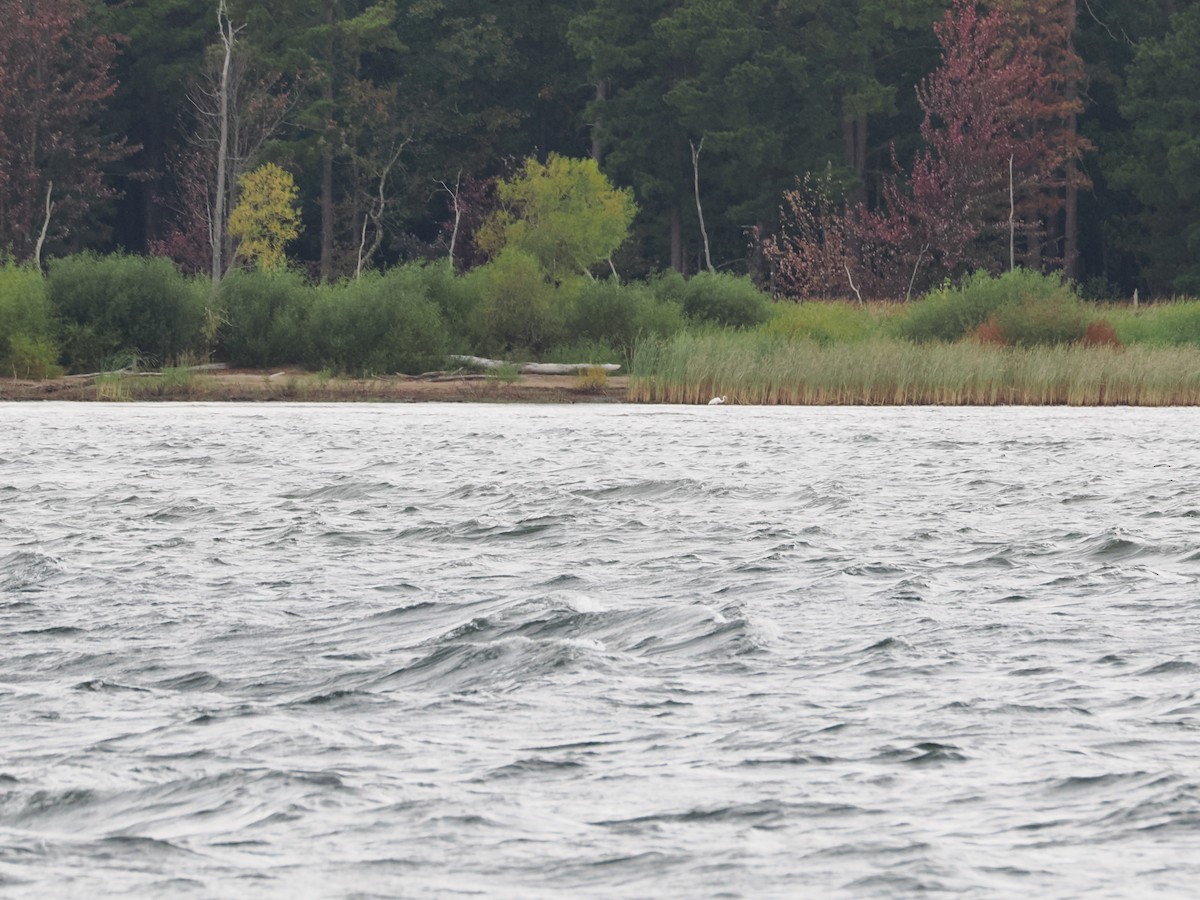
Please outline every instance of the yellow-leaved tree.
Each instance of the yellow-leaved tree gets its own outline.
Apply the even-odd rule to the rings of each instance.
[[[498,184],[497,193],[504,207],[486,220],[476,235],[477,245],[494,257],[503,249],[519,250],[535,258],[551,281],[558,282],[570,275],[590,274],[589,267],[599,262],[611,261],[611,255],[626,239],[637,209],[631,190],[615,187],[591,159],[574,159],[551,153],[544,164],[530,157],[515,176]]]
[[[238,243],[238,254],[254,263],[260,270],[270,271],[282,268],[286,260],[285,245],[300,234],[300,216],[297,204],[298,190],[290,173],[273,163],[267,163],[239,177],[240,193],[238,201],[229,218],[229,233]]]

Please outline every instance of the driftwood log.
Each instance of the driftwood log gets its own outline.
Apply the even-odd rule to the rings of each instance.
[[[570,364],[548,363],[526,363],[519,366],[519,371],[523,374],[554,375],[573,375],[592,368],[599,368],[609,373],[616,372],[622,367],[618,364],[598,364],[584,363]],[[471,356],[453,355],[450,359],[461,364],[484,369],[497,369],[515,364],[504,361]]]
[[[161,375],[161,372],[138,372],[132,367],[127,366],[116,370],[104,370],[96,372],[62,376],[69,379],[78,379],[93,378],[105,375]],[[228,368],[227,363],[210,363],[185,367],[185,371],[209,371],[224,370]]]

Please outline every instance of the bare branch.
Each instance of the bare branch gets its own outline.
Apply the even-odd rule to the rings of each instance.
[[[709,240],[704,221],[701,203],[699,180],[699,169],[698,160],[704,141],[703,136],[698,145],[690,141],[693,168],[695,200],[699,223],[702,236],[707,269],[711,273],[715,272],[711,259]]]
[[[443,181],[438,182],[445,192],[449,194],[452,199],[454,214],[454,222],[449,244],[449,266],[452,274],[455,270],[455,252],[456,242],[461,220],[461,211],[459,194],[461,183],[461,167],[456,176],[455,186],[453,190]]]
[[[34,262],[35,266],[39,271],[41,268],[41,254],[47,234],[54,205],[51,200],[51,195],[54,181],[50,180],[47,187],[45,203],[45,216],[39,236],[35,246],[34,257]]]
[[[861,305],[863,302],[861,294],[858,288],[854,283],[848,264],[843,263],[844,267],[851,288],[854,292],[857,298],[858,303]]]

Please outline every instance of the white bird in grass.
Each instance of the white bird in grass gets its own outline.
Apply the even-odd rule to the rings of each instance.
[[[708,401],[708,405],[724,405],[727,401],[727,397],[724,395],[718,397],[714,397]]]

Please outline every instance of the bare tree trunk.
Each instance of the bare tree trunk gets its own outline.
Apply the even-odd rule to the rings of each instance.
[[[355,274],[356,281],[360,276],[365,263],[370,260],[380,248],[384,234],[384,215],[387,201],[386,184],[392,168],[398,160],[402,151],[410,139],[406,139],[398,146],[394,147],[392,155],[379,172],[377,185],[378,193],[364,217]],[[372,245],[368,250],[364,251],[368,221],[372,222],[375,228]]]
[[[234,30],[228,16],[225,0],[219,0],[218,23],[224,48],[224,56],[220,81],[218,102],[219,130],[216,186],[211,226],[212,254],[212,290],[215,295],[223,275],[223,257],[227,168],[229,149],[229,91],[230,71],[233,52]]]
[[[1010,154],[1009,163],[1009,184],[1010,208],[1008,221],[1009,229],[1009,271],[1015,270],[1015,201],[1013,167],[1014,157]]]
[[[454,188],[452,189],[444,182],[439,182],[444,190],[449,194],[452,200],[454,215],[454,222],[450,239],[448,259],[451,273],[456,272],[455,257],[456,242],[461,220],[461,209],[459,196],[461,181],[461,168],[457,174]]]
[[[603,147],[599,136],[601,121],[599,117],[592,124],[591,157],[599,167],[603,163]],[[603,101],[607,99],[607,82],[603,79],[599,79],[595,85],[595,101]]]
[[[859,184],[848,198],[860,202],[866,200],[865,182],[867,134],[867,116],[859,115],[852,118],[845,118],[842,124],[843,140],[846,159],[848,164],[859,177]]]
[[[41,230],[35,246],[34,255],[34,263],[36,268],[41,271],[41,255],[51,219],[54,205],[51,198],[53,186],[53,180],[48,181],[45,204],[45,216]]]
[[[699,146],[690,141],[693,170],[695,200],[699,224],[703,241],[704,259],[707,270],[711,273],[715,272],[711,259],[710,248],[702,210],[699,181],[699,167],[698,162],[700,153],[702,149],[704,140],[702,136]]]

